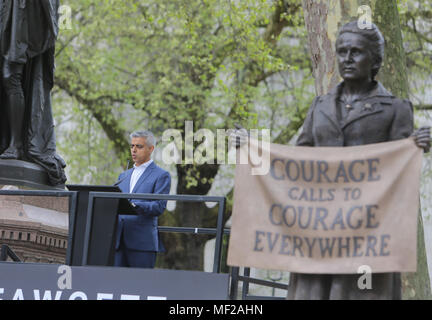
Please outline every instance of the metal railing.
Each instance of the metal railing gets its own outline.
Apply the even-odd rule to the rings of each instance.
[[[123,199],[160,200],[166,200],[192,202],[215,202],[219,204],[216,228],[173,227],[167,226],[160,226],[158,229],[162,232],[173,232],[199,234],[212,234],[216,235],[215,251],[214,255],[213,270],[214,273],[220,273],[221,267],[222,241],[224,235],[229,235],[231,230],[223,228],[223,220],[225,212],[226,198],[220,197],[189,195],[171,195],[149,194],[132,194],[109,192],[89,192],[89,198],[87,222],[91,225],[92,212],[95,200],[98,198]],[[250,268],[244,268],[244,274],[240,276],[238,267],[232,267],[230,274],[231,278],[230,299],[236,299],[238,294],[238,286],[239,282],[243,282],[241,299],[279,299],[274,297],[254,296],[249,295],[249,284],[251,283],[278,289],[287,289],[289,285],[266,280],[254,278],[250,277]],[[70,215],[76,211],[77,201],[77,192],[73,191],[50,191],[28,190],[0,190],[0,195],[19,196],[32,196],[69,197],[69,213]],[[9,257],[15,262],[22,262],[19,258],[7,244],[1,245],[0,257],[0,261],[6,261]],[[90,234],[91,226],[88,225],[85,238],[85,245],[84,253],[88,248],[88,243],[90,239]],[[71,234],[68,241],[71,242]]]
[[[220,273],[221,267],[222,240],[223,234],[229,234],[229,229],[223,229],[223,220],[225,211],[226,199],[225,197],[204,196],[192,195],[176,195],[154,194],[121,193],[105,192],[90,192],[88,201],[87,222],[87,227],[84,246],[84,261],[85,263],[88,254],[92,219],[95,199],[101,198],[110,199],[129,199],[152,200],[167,200],[189,202],[214,202],[218,203],[218,212],[216,228],[172,227],[159,227],[159,230],[163,232],[175,232],[201,234],[216,234],[216,239],[213,266],[213,273]]]
[[[243,282],[241,296],[241,300],[261,300],[265,299],[276,300],[281,300],[286,298],[281,297],[267,296],[257,296],[249,295],[249,284],[251,283],[276,289],[288,290],[289,284],[280,283],[273,281],[264,280],[250,277],[250,268],[245,267],[243,272],[243,276],[240,275],[240,267],[232,267],[231,272],[231,276],[230,299],[235,300],[238,295],[238,285],[240,281]]]
[[[88,251],[88,245],[90,238],[92,215],[95,199],[130,199],[153,200],[165,200],[197,202],[216,202],[219,204],[218,211],[217,224],[216,228],[173,227],[171,226],[162,226],[158,227],[158,231],[165,232],[187,233],[196,234],[215,234],[216,236],[213,270],[214,273],[219,273],[221,268],[222,236],[230,234],[230,229],[223,229],[223,219],[225,212],[226,197],[199,196],[195,195],[172,195],[150,194],[133,194],[105,192],[90,192],[89,197],[87,217],[88,227],[85,238],[85,243],[84,256],[86,256]],[[249,295],[249,284],[252,283],[277,289],[287,290],[288,285],[266,280],[254,278],[250,277],[250,268],[245,268],[243,276],[239,276],[239,267],[232,267],[230,274],[231,278],[230,299],[236,299],[238,292],[238,282],[243,282],[241,298],[244,300],[251,299],[280,299],[282,298],[259,296],[253,296]]]

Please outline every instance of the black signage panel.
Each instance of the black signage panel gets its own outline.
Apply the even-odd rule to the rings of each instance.
[[[156,269],[122,268],[114,267],[80,266],[72,266],[49,264],[36,264],[0,262],[0,299],[7,300],[224,300],[228,298],[229,274],[210,273],[195,271],[187,271]]]

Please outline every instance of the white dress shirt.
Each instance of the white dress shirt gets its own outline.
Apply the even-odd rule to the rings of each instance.
[[[130,185],[130,192],[131,194],[137,182],[146,169],[153,161],[151,158],[150,160],[144,163],[139,166],[136,166],[134,163],[134,169],[131,176]]]

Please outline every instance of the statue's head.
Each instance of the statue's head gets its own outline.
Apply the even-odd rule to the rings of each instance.
[[[337,49],[344,43],[356,43],[357,47],[368,55],[370,61],[365,61],[365,65],[370,67],[371,77],[372,81],[378,73],[383,61],[384,55],[384,49],[385,41],[381,33],[375,24],[371,24],[370,28],[366,28],[362,29],[358,27],[357,20],[346,24],[340,29],[336,43],[336,50],[339,60],[339,71],[344,79],[343,71],[343,66],[341,66],[340,55]]]

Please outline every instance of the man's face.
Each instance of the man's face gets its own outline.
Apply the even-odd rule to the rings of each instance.
[[[132,158],[136,166],[138,166],[150,160],[151,153],[153,152],[154,148],[154,146],[149,147],[146,143],[146,138],[142,137],[138,137],[136,138],[132,138],[131,143],[131,152]]]
[[[372,80],[372,70],[374,63],[372,55],[369,49],[369,41],[359,34],[347,32],[342,34],[338,39],[336,45],[336,50],[338,62],[339,72],[342,78],[345,80],[364,81],[368,81]]]

